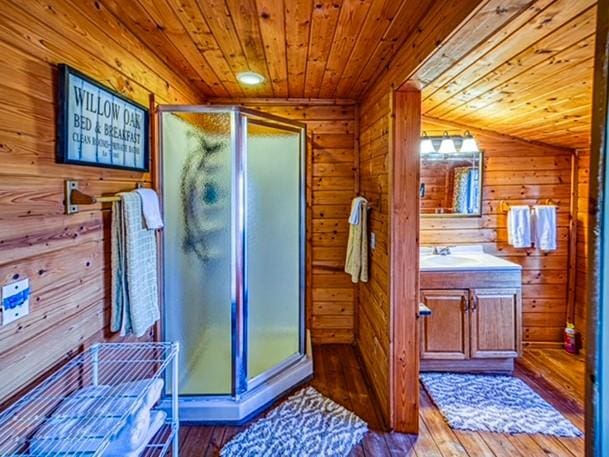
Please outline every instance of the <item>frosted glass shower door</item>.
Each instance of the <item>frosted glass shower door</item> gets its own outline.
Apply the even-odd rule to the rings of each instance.
[[[232,136],[234,112],[161,112],[164,230],[164,338],[169,341],[180,341],[180,395],[232,394],[232,322],[231,305],[233,298],[232,273],[232,234],[231,221],[234,144]]]
[[[278,365],[300,351],[301,299],[301,223],[301,131],[297,129],[281,128],[248,119],[246,149],[244,160],[245,173],[246,211],[245,225],[246,241],[245,257],[246,271],[247,346],[247,379],[251,380]]]

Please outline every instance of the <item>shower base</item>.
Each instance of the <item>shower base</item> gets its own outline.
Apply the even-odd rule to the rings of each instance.
[[[313,363],[309,332],[307,332],[307,352],[303,354],[296,354],[270,371],[270,375],[267,379],[258,382],[245,393],[237,397],[226,395],[204,395],[182,394],[179,398],[180,421],[215,424],[219,423],[237,425],[247,421],[262,411],[279,397],[293,388],[311,378],[313,374]],[[169,399],[161,401],[161,408],[167,410],[171,407]],[[205,374],[196,367],[191,375]]]

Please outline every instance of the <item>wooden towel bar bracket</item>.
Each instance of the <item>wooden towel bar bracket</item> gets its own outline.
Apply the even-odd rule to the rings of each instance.
[[[119,201],[121,197],[115,196],[102,196],[96,197],[86,194],[79,190],[79,183],[75,180],[65,180],[65,202],[66,214],[70,215],[78,213],[81,205],[92,205],[98,203],[103,203]],[[143,183],[137,183],[136,187],[139,188],[143,187]]]

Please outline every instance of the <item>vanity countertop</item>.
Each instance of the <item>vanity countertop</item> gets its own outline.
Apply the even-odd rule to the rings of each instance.
[[[458,246],[449,248],[451,254],[444,255],[434,254],[432,247],[420,247],[420,272],[461,271],[478,271],[501,270],[522,270],[521,266],[517,264],[484,252],[483,246]]]

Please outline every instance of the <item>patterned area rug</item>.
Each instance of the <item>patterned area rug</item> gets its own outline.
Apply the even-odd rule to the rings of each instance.
[[[236,436],[224,446],[220,453],[222,457],[284,456],[297,457],[323,457],[346,456],[363,437],[367,430],[367,424],[354,414],[322,395],[313,388],[309,387],[298,392]]]
[[[473,431],[484,431],[515,434],[520,433],[533,434],[537,433],[565,437],[574,437],[583,435],[579,430],[521,380],[512,376],[439,373],[425,373],[420,375],[420,379],[450,426],[455,429]]]

